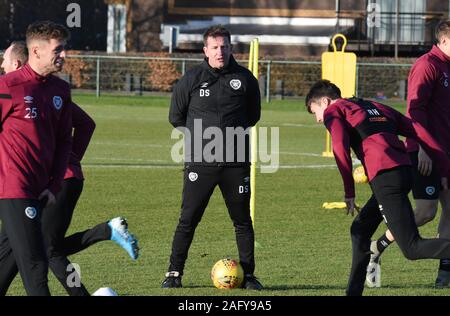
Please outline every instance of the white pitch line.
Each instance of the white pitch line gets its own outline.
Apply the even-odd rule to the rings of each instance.
[[[338,167],[334,164],[324,164],[322,165],[282,165],[278,167],[281,169],[314,169],[331,168],[336,168]]]
[[[282,124],[281,125],[281,126],[290,127],[300,127],[317,128],[322,126],[318,124],[316,125],[315,123],[314,125],[312,124],[300,124],[288,123],[284,123]]]
[[[138,147],[159,148],[169,148],[173,147],[171,145],[151,144],[136,144],[130,143],[108,142],[95,142],[95,141],[90,144],[96,145],[113,146],[134,147]],[[292,152],[286,152],[282,151],[277,154],[287,155],[307,156],[312,157],[323,157],[321,156],[323,155],[314,153]],[[270,154],[276,154],[278,153],[277,152],[273,152]],[[260,154],[263,151],[259,151]],[[95,159],[100,159],[98,158],[92,158]],[[107,159],[112,159],[110,158],[104,158]]]
[[[134,158],[121,158],[103,157],[89,157],[89,160],[93,160],[110,161],[119,161],[125,163],[143,162],[144,163],[172,163],[171,161],[163,160],[153,160]]]
[[[162,122],[166,122],[166,117],[160,116],[162,117],[158,117],[152,116],[153,117],[134,116],[127,115],[127,116],[107,115],[102,114],[98,114],[94,117],[97,119],[110,120],[123,120],[141,121]]]
[[[124,163],[125,164],[130,163],[128,164],[132,164],[136,162],[152,164],[159,164],[163,163],[170,164],[174,162],[170,160],[157,160],[153,159],[153,160],[148,159],[136,158],[125,158],[103,157],[90,157],[86,160],[91,160],[110,161],[117,162],[119,161]],[[322,157],[322,155],[320,154],[312,153],[290,152],[279,152],[277,153],[283,155],[307,156],[310,157]],[[359,164],[361,163],[357,160],[358,161],[353,161],[354,164]],[[320,166],[334,166],[332,165],[317,165]],[[270,155],[278,154],[274,152]],[[300,165],[303,166],[305,165]]]
[[[87,164],[83,164],[83,168],[98,169],[108,169],[112,168],[117,169],[178,169],[183,168],[183,164],[177,165],[132,165],[110,164]],[[313,169],[332,168],[336,168],[336,165],[328,164],[324,164],[322,165],[282,165],[277,167],[280,169]],[[262,165],[267,168],[272,166],[269,165]],[[261,168],[261,165],[256,168]]]
[[[170,148],[173,147],[168,145],[152,144],[140,144],[124,143],[102,142],[92,142],[92,144],[97,145],[115,146],[134,147],[142,147],[163,148]],[[286,152],[282,151],[284,152],[278,152],[278,154],[293,155],[303,156],[318,157],[322,157],[322,155],[320,154],[313,153],[291,152]],[[271,152],[271,154],[277,154],[277,152]],[[259,151],[259,153],[260,153],[264,151]],[[111,159],[109,158],[104,158],[107,159]],[[264,152],[265,154],[268,152]]]
[[[184,165],[127,165],[113,164],[105,165],[97,164],[99,165],[84,164],[83,167],[87,169],[182,169]]]
[[[142,147],[161,148],[170,148],[173,147],[168,145],[152,144],[139,143],[137,144],[130,143],[110,142],[99,142],[93,141],[95,142],[91,142],[91,144],[96,145],[116,146],[133,147]]]
[[[322,155],[321,154],[311,153],[292,152],[278,152],[279,154],[290,155],[306,156],[315,157],[322,157]],[[276,152],[272,153],[270,154],[276,154]]]

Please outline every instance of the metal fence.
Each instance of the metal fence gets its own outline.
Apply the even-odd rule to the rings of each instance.
[[[71,84],[73,88],[95,91],[98,97],[102,92],[117,92],[127,94],[143,94],[151,92],[171,92],[174,84],[188,70],[201,62],[201,58],[134,57],[123,56],[69,55],[64,70],[61,76]],[[272,99],[278,99],[304,96],[312,84],[321,78],[321,61],[296,61],[260,60],[260,75],[259,79],[261,91],[264,98],[268,103]],[[406,94],[406,82],[411,64],[379,63],[357,63],[357,96],[368,98],[390,98],[394,97],[405,98]],[[247,65],[247,61],[241,60],[241,65]]]

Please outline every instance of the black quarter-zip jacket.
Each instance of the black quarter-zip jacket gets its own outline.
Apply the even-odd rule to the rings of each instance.
[[[258,82],[251,72],[237,63],[231,55],[228,67],[218,70],[209,66],[207,59],[186,73],[175,86],[173,91],[169,115],[169,121],[176,128],[185,127],[185,161],[187,165],[237,166],[249,164],[249,139],[248,134],[244,137],[238,137],[233,134],[243,135],[239,131],[248,130],[259,121],[261,112],[261,100]],[[223,135],[218,135],[219,130]]]

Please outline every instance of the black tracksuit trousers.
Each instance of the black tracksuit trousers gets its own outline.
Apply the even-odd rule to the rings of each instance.
[[[245,274],[253,274],[255,268],[254,253],[254,234],[252,222],[250,214],[250,166],[240,167],[192,166],[186,166],[184,173],[184,183],[182,199],[181,215],[175,233],[172,246],[172,253],[170,259],[169,271],[177,271],[183,274],[184,267],[195,230],[203,215],[214,189],[218,185],[224,198],[230,216],[234,224],[238,251],[241,264]]]
[[[408,198],[408,194],[411,189],[412,177],[412,171],[410,166],[402,166],[393,169],[382,171],[370,183],[373,192],[372,196],[352,223],[351,229],[352,251],[352,266],[348,284],[346,294],[352,296],[362,295],[364,287],[367,266],[370,259],[370,248],[371,238],[384,218],[399,247],[406,258],[411,260],[424,259],[438,259],[450,257],[450,239],[423,239],[419,234],[412,207]]]
[[[2,233],[0,236],[0,278],[9,286],[19,270],[27,295],[34,296],[46,296],[50,295],[47,276],[48,270],[48,264],[41,229],[41,223],[42,213],[39,200],[30,199],[0,199],[0,218],[2,222]],[[0,294],[6,293],[7,287],[3,290],[3,284],[0,284]]]
[[[102,223],[91,229],[65,237],[70,224],[75,207],[83,188],[83,181],[75,178],[71,178],[63,181],[62,188],[56,197],[56,204],[48,207],[44,209],[41,219],[42,227],[42,233],[49,267],[53,273],[66,290],[69,295],[74,296],[84,296],[89,294],[84,285],[73,278],[75,271],[68,266],[71,264],[66,256],[77,253],[99,241],[110,239],[111,231],[107,223]],[[2,231],[0,234],[0,266],[6,269],[0,268],[0,295],[5,295],[10,285],[17,273],[17,267],[14,252],[11,243],[11,239],[5,231],[6,226],[2,225]]]

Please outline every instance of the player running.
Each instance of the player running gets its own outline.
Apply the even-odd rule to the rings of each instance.
[[[408,80],[408,89],[407,116],[420,123],[438,142],[445,152],[450,153],[450,108],[449,104],[450,96],[449,78],[450,54],[450,19],[439,23],[436,29],[436,37],[437,43],[429,52],[418,59],[411,69]],[[440,179],[436,166],[437,162],[432,160],[427,154],[417,143],[414,138],[406,138],[407,147],[413,166],[413,174],[412,191],[416,206],[414,212],[417,226],[421,226],[433,220],[436,216],[439,200],[442,207],[442,212],[439,223],[438,230],[439,237],[450,239],[450,191],[441,190]],[[394,240],[392,234],[388,231],[377,240],[372,242],[371,247],[372,255],[367,270],[366,282],[369,287],[381,287],[380,277],[381,269],[380,262],[381,254]],[[450,258],[441,258],[438,274],[434,285],[438,288],[450,286]]]
[[[389,107],[381,104],[360,99],[342,99],[340,89],[328,80],[321,80],[312,86],[306,98],[306,106],[309,112],[315,115],[318,123],[323,123],[331,134],[334,156],[344,183],[347,213],[353,215],[355,211],[359,211],[355,204],[355,194],[350,147],[354,151],[357,157],[363,164],[373,192],[372,196],[352,223],[351,229],[352,249],[352,267],[346,292],[348,296],[362,295],[366,273],[366,268],[369,261],[371,237],[383,219],[394,236],[405,257],[411,260],[430,258],[448,258],[450,254],[450,239],[425,239],[420,236],[414,219],[414,215],[408,196],[412,180],[411,163],[404,144],[397,136],[401,135],[414,139],[436,160],[443,187],[447,191],[447,176],[450,170],[450,162],[446,154],[427,131],[422,126]]]

